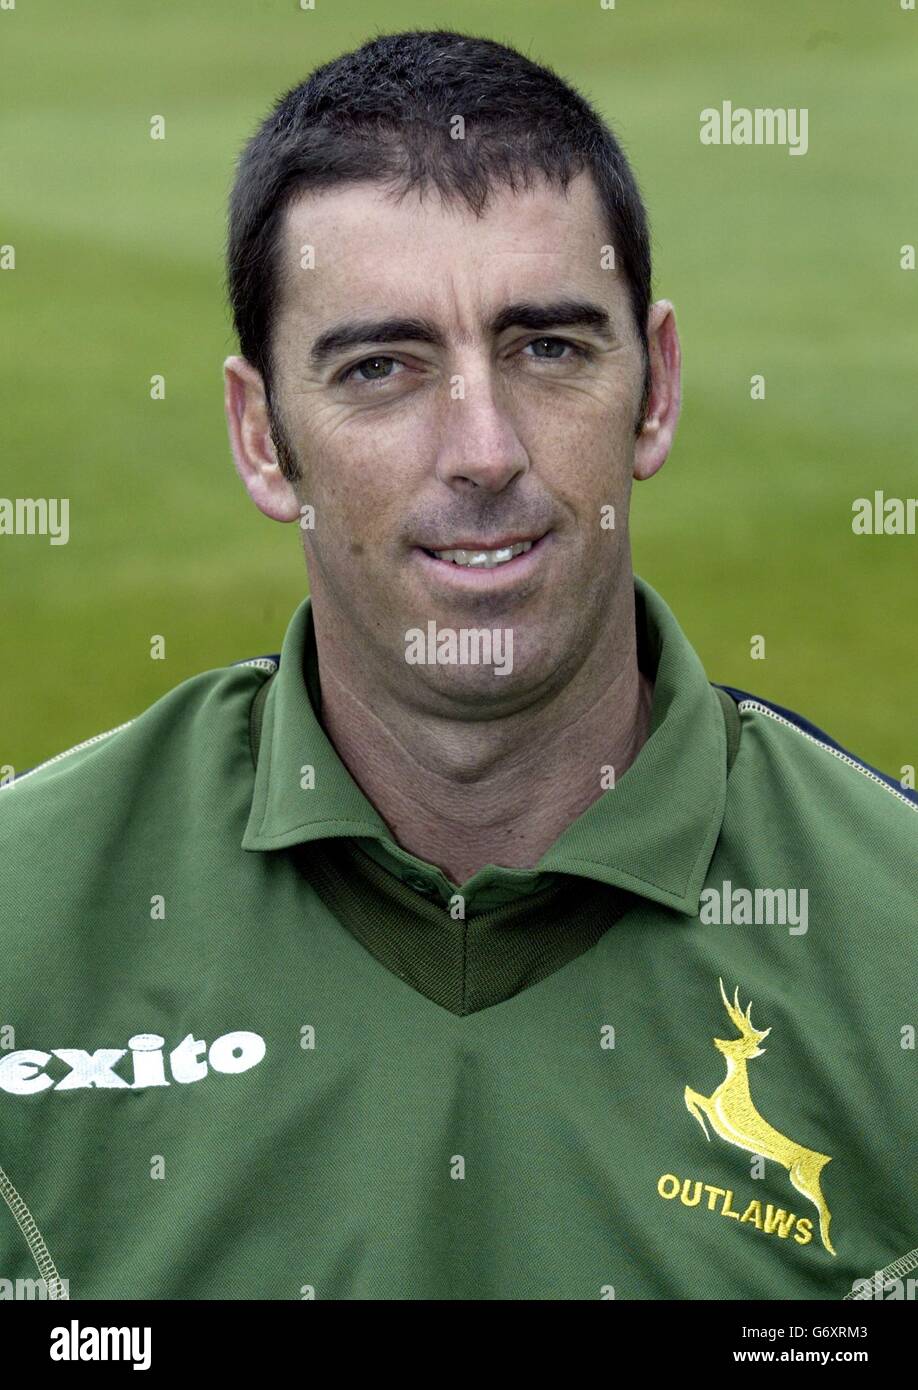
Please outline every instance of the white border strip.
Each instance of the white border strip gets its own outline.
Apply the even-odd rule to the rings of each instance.
[[[29,777],[61,760],[111,736],[129,727],[134,721],[130,720],[113,729],[100,733],[65,751],[60,753],[31,769],[14,778],[12,782],[6,783],[0,790],[8,790],[18,785]]]
[[[833,755],[843,762],[850,766],[894,796],[913,811],[918,811],[918,804],[905,796],[849,755],[823,742],[757,700],[749,699],[738,702],[738,708],[741,713],[752,710],[766,715],[777,722],[793,730],[799,735]]]
[[[132,719],[112,729],[98,734],[28,770],[11,781],[0,786],[0,791],[9,790],[36,773],[46,768],[131,726],[134,720]],[[238,667],[254,667],[272,673],[278,669],[278,663],[267,657],[232,663]]]
[[[902,1277],[918,1266],[918,1247],[894,1261],[883,1269],[870,1276],[866,1276],[864,1280],[858,1280],[859,1283],[869,1282],[871,1286],[869,1293],[862,1288],[848,1293],[843,1301],[850,1300],[864,1300],[876,1297],[876,1273],[881,1278],[880,1293],[884,1291],[887,1284]]]
[[[255,667],[269,672],[273,672],[278,669],[278,663],[269,657],[263,657],[232,663],[233,667]]]
[[[69,1290],[63,1282],[31,1213],[4,1170],[0,1166],[0,1194],[11,1212],[28,1246],[48,1293],[49,1300],[69,1300]]]

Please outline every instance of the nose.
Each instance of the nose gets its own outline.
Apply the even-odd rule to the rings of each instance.
[[[496,494],[529,469],[529,458],[498,387],[486,369],[474,374],[458,375],[451,379],[449,400],[444,409],[445,424],[437,459],[437,477],[450,487],[469,491],[476,487]]]

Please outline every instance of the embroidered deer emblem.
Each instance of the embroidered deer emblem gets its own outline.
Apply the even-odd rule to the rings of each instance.
[[[820,1173],[831,1158],[793,1142],[770,1125],[758,1112],[751,1097],[747,1072],[747,1061],[762,1055],[765,1049],[758,1046],[771,1030],[758,1031],[751,1023],[751,1001],[744,1015],[740,1008],[737,987],[732,1006],[728,1000],[720,979],[720,992],[730,1020],[741,1034],[739,1038],[730,1040],[712,1039],[726,1059],[727,1075],[708,1098],[686,1086],[684,1096],[687,1108],[699,1122],[709,1142],[711,1137],[704,1120],[706,1116],[719,1136],[728,1142],[787,1167],[792,1185],[817,1208],[819,1216],[820,1237],[825,1248],[832,1256],[836,1253],[829,1239],[830,1214],[820,1187]]]

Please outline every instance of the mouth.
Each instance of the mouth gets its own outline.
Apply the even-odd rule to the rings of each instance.
[[[489,546],[474,542],[463,542],[453,547],[435,550],[419,546],[429,558],[448,564],[469,569],[494,569],[511,563],[518,556],[528,553],[544,539],[544,535],[539,537],[501,540],[497,545]]]
[[[551,531],[535,536],[504,536],[495,543],[478,538],[463,539],[462,543],[439,549],[417,546],[415,553],[430,577],[462,590],[486,588],[492,590],[516,583],[536,573],[546,552],[550,547]]]

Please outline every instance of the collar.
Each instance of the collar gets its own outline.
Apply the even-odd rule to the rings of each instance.
[[[250,851],[276,850],[312,841],[340,837],[360,840],[362,849],[424,895],[447,902],[458,892],[478,907],[495,906],[545,888],[551,874],[573,875],[621,888],[680,911],[697,916],[700,894],[723,820],[726,797],[727,745],[723,710],[700,661],[666,604],[644,580],[634,577],[635,611],[639,664],[655,683],[649,736],[629,770],[563,831],[531,871],[487,865],[459,888],[436,867],[396,845],[385,823],[345,767],[320,723],[321,695],[311,604],[308,597],[296,608],[283,641],[278,671],[271,679],[264,699],[252,806],[241,847]],[[301,785],[312,768],[311,787]]]

